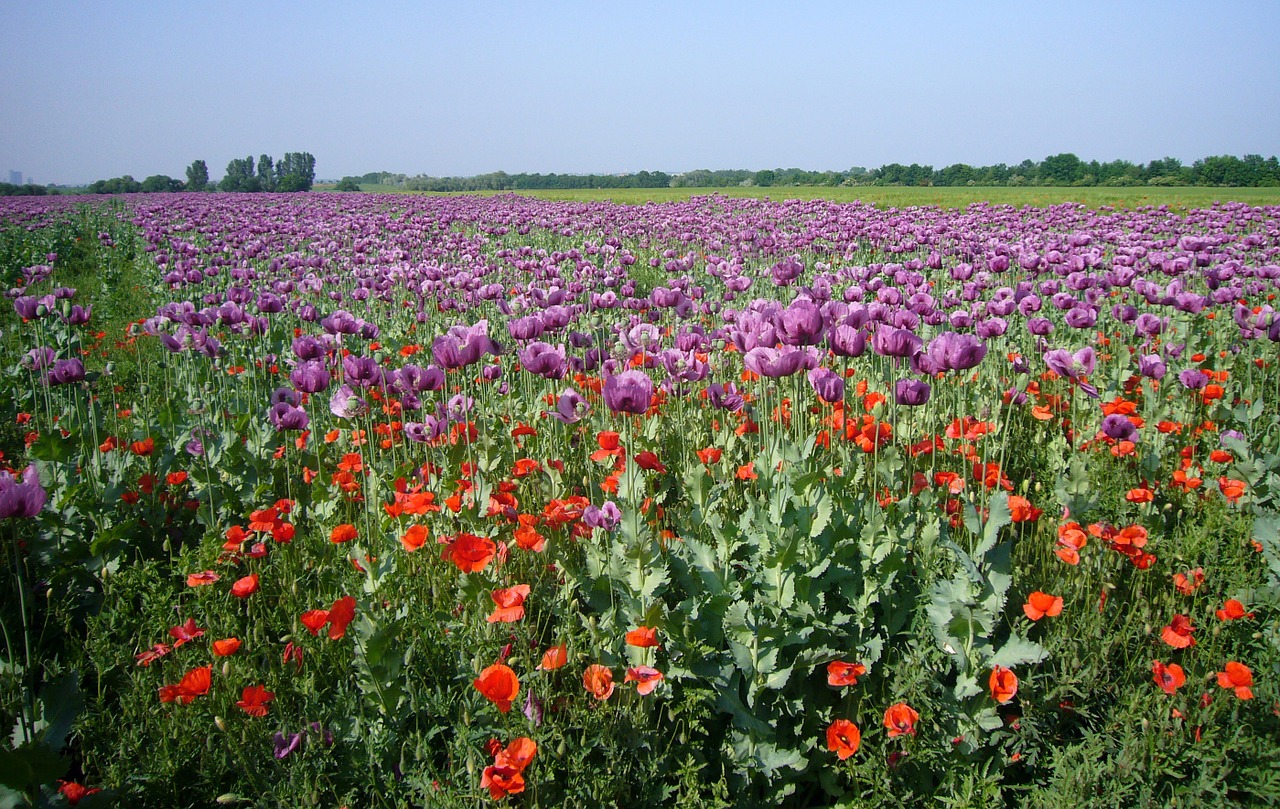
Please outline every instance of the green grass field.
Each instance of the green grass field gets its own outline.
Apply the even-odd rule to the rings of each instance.
[[[1280,205],[1280,188],[1155,187],[1115,188],[1106,187],[863,187],[773,187],[626,189],[587,189],[524,191],[516,193],[544,199],[579,201],[611,201],[626,204],[677,201],[708,194],[773,199],[828,199],[839,202],[863,201],[881,207],[939,206],[945,208],[961,208],[977,202],[1040,207],[1069,202],[1082,203],[1092,208],[1111,206],[1122,208],[1166,205],[1180,209],[1207,207],[1216,202],[1236,201],[1258,206]],[[365,192],[387,193],[400,191],[392,186],[365,186]],[[315,190],[326,190],[332,186],[317,185]],[[497,192],[478,192],[488,196]]]

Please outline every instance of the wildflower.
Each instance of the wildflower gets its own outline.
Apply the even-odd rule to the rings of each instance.
[[[641,626],[626,633],[625,640],[628,645],[640,648],[647,648],[659,646],[656,636],[658,629],[645,626]]]
[[[593,664],[585,670],[583,680],[584,687],[592,696],[601,701],[607,700],[612,694],[614,690],[613,673],[608,667],[598,664]]]
[[[445,550],[445,556],[453,562],[463,573],[474,573],[484,569],[496,554],[497,546],[491,539],[470,534],[465,532],[459,534],[450,542]]]
[[[551,671],[566,665],[567,661],[567,644],[560,644],[551,647],[546,650],[543,655],[540,663],[535,669],[542,671]]]
[[[1152,661],[1153,680],[1166,694],[1173,695],[1185,682],[1186,678],[1182,667],[1177,664],[1166,665],[1158,661]]]
[[[102,790],[98,788],[88,788],[77,782],[73,782],[59,781],[58,792],[66,799],[68,806],[73,807],[77,806],[82,799],[98,793]]]
[[[828,685],[835,687],[839,687],[856,685],[858,677],[865,675],[867,670],[864,664],[837,660],[829,663],[827,667],[828,679]]]
[[[522,584],[511,587],[492,591],[491,597],[497,607],[486,619],[488,623],[517,621],[525,616],[524,602],[530,592],[530,586],[526,584]]]
[[[1195,593],[1203,583],[1205,579],[1203,568],[1198,568],[1185,573],[1178,573],[1173,576],[1173,581],[1178,592],[1183,595],[1189,596]]]
[[[664,678],[663,674],[656,669],[648,666],[639,666],[628,669],[624,679],[624,683],[637,682],[637,693],[643,696],[653,692]]]
[[[1236,620],[1244,618],[1250,619],[1254,618],[1255,613],[1251,612],[1246,613],[1244,605],[1239,601],[1235,599],[1228,599],[1224,604],[1223,608],[1216,610],[1215,614],[1219,621],[1227,621]]]
[[[353,524],[345,523],[336,526],[331,530],[330,541],[335,544],[339,544],[351,541],[357,538],[358,534]]]
[[[36,516],[44,506],[47,500],[47,494],[41,485],[35,464],[31,464],[24,472],[20,483],[14,473],[0,470],[0,519],[15,518],[23,519]]]
[[[233,585],[231,589],[231,594],[236,597],[243,599],[257,592],[259,588],[259,578],[258,574],[254,573],[237,580]]]
[[[609,375],[605,377],[602,394],[606,406],[615,414],[620,413],[644,414],[649,408],[653,394],[653,382],[645,373],[635,370],[629,370],[617,375]]]
[[[1169,625],[1162,628],[1161,638],[1165,643],[1175,648],[1187,648],[1195,645],[1196,641],[1191,635],[1195,628],[1186,615],[1176,614]]]
[[[839,719],[832,722],[826,732],[828,749],[836,753],[840,760],[844,761],[856,753],[860,745],[861,732],[854,723],[845,719]]]
[[[1078,564],[1080,558],[1079,553],[1087,544],[1087,536],[1077,522],[1069,522],[1059,527],[1057,544],[1059,547],[1055,549],[1055,554],[1066,563],[1072,565]]]
[[[188,587],[198,587],[215,583],[221,578],[218,574],[209,570],[200,572],[189,574],[186,581]]]
[[[1243,481],[1232,479],[1222,476],[1218,481],[1220,491],[1229,503],[1237,503],[1244,494],[1247,488],[1247,484]]]
[[[905,701],[893,705],[886,709],[882,725],[888,730],[889,739],[904,735],[914,735],[916,731],[915,725],[919,717],[918,712],[913,709]]]
[[[232,655],[241,648],[242,643],[236,636],[224,639],[216,640],[212,643],[212,650],[214,655],[218,657],[226,657]]]
[[[498,663],[485,668],[473,682],[474,687],[489,700],[494,703],[501,713],[508,713],[520,687],[518,678],[514,670],[504,664]]]
[[[1012,670],[1001,666],[997,666],[992,670],[989,680],[989,689],[992,699],[1001,704],[1006,704],[1012,701],[1018,691],[1018,679]]]
[[[427,527],[419,524],[411,526],[401,537],[402,545],[407,552],[413,552],[419,550],[425,543],[428,538],[429,534]]]
[[[1050,595],[1036,590],[1028,596],[1028,600],[1023,606],[1023,611],[1030,620],[1037,621],[1046,616],[1055,617],[1060,614],[1063,608],[1063,599],[1059,596]]]
[[[330,639],[339,639],[343,637],[348,626],[354,618],[356,602],[353,596],[345,596],[335,600],[328,613],[329,630],[328,635]]]
[[[1220,687],[1233,689],[1237,697],[1242,700],[1248,700],[1253,698],[1251,687],[1253,683],[1253,676],[1251,670],[1242,664],[1233,661],[1226,664],[1225,670],[1217,673],[1217,677]]]
[[[266,690],[261,684],[247,687],[242,690],[242,698],[234,704],[249,715],[256,717],[265,717],[268,712],[267,704],[274,699],[274,693]]]
[[[176,702],[183,704],[189,704],[198,696],[207,694],[211,686],[211,666],[205,666],[192,670],[185,675],[177,685],[163,686],[159,691],[161,703]]]
[[[204,635],[204,630],[197,627],[196,623],[194,619],[188,619],[184,624],[170,628],[169,635],[176,640],[172,647],[177,648],[188,642],[199,638]]]

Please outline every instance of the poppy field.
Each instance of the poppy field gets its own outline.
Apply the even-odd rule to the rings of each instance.
[[[1228,203],[1189,211],[977,204],[961,209],[702,197],[645,206],[493,196],[172,194],[114,202],[66,197],[0,200],[0,270],[8,303],[0,319],[0,522],[2,607],[0,806],[458,806],[1273,805],[1280,796],[1280,208]]]

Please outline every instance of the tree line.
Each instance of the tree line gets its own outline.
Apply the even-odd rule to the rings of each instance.
[[[939,169],[930,165],[890,163],[875,169],[854,167],[846,171],[811,171],[797,168],[717,170],[701,169],[672,175],[661,171],[620,174],[511,174],[501,171],[467,177],[440,177],[377,172],[343,178],[342,191],[365,185],[387,186],[408,190],[446,192],[685,187],[893,186],[1280,186],[1280,164],[1275,156],[1265,159],[1259,155],[1206,157],[1186,166],[1176,158],[1167,157],[1144,164],[1121,160],[1105,162],[1085,161],[1071,153],[1061,153],[1038,162],[1027,159],[1016,165],[973,166],[959,162]]]
[[[315,174],[315,158],[309,152],[288,152],[278,162],[264,153],[255,161],[252,155],[242,159],[232,159],[228,164],[223,178],[215,183],[210,181],[207,165],[204,160],[195,160],[186,168],[186,182],[164,175],[152,175],[139,182],[130,175],[96,181],[85,188],[85,193],[98,194],[163,193],[187,191],[266,192],[303,192],[312,190]]]

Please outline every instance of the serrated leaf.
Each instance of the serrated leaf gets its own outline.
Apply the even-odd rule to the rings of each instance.
[[[1039,644],[1017,635],[1012,635],[1005,643],[987,662],[988,667],[992,668],[999,666],[1006,668],[1037,663],[1043,660],[1048,656],[1048,652]]]

